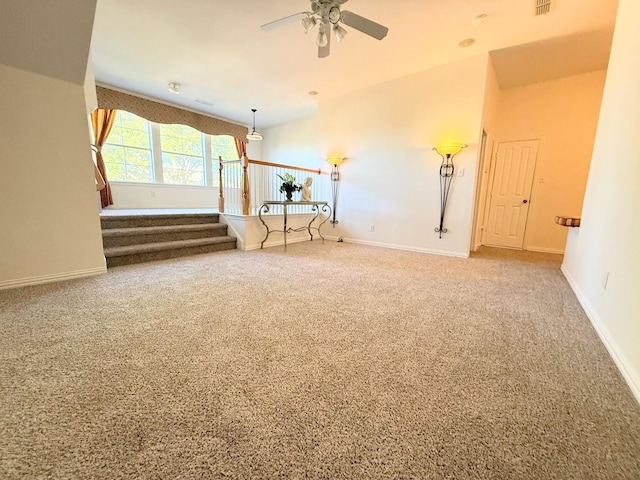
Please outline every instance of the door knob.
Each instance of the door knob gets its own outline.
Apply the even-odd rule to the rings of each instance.
[[[528,202],[527,198],[526,200],[525,198],[522,203],[527,204]]]

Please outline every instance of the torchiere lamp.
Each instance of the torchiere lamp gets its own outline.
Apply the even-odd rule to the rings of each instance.
[[[442,238],[442,233],[446,233],[447,229],[443,225],[446,206],[455,168],[453,161],[454,156],[467,146],[466,144],[454,143],[433,147],[433,149],[442,157],[442,162],[439,173],[440,175],[440,225],[433,230],[439,234],[439,238]]]
[[[337,155],[333,155],[327,158],[327,162],[332,165],[331,177],[332,189],[332,218],[330,222],[335,229],[335,225],[339,223],[336,219],[336,210],[339,187],[340,176],[338,166],[346,159]]]

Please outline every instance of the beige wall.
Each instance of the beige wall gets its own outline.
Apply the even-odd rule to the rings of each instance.
[[[554,223],[555,215],[580,216],[598,116],[606,72],[597,71],[588,73],[501,91],[499,97],[498,116],[494,131],[493,149],[498,141],[512,141],[536,138],[541,140],[523,248],[530,250],[563,253],[566,241],[567,229]]]
[[[265,156],[257,158],[276,163],[328,170],[328,165],[320,152],[318,145],[318,119],[315,114],[298,120],[294,122],[265,130],[264,139],[261,143],[262,149],[260,153]]]
[[[0,64],[0,106],[0,130],[3,134],[0,144],[0,223],[2,230],[0,237],[0,288],[55,280],[97,273],[105,270],[90,146],[90,139],[83,86],[6,66]]]
[[[502,91],[488,57],[482,56],[427,71],[320,102],[315,138],[312,118],[269,129],[264,146],[265,160],[282,161],[295,157],[312,163],[334,152],[349,157],[343,165],[336,234],[352,240],[386,246],[460,255],[466,255],[470,246],[479,245],[484,218],[492,151],[497,142],[540,137],[541,145],[524,245],[526,249],[563,253],[568,229],[555,224],[555,215],[580,215],[605,75],[604,70]],[[455,178],[445,222],[449,232],[440,239],[431,234],[439,219],[438,157],[429,148],[446,138],[447,134],[457,135],[457,139],[471,145],[455,158],[458,170],[465,167],[465,176]],[[476,170],[482,128],[487,132],[487,149],[482,169]],[[475,224],[475,242],[471,242],[471,233]]]
[[[640,62],[637,26],[640,21],[640,3],[635,0],[620,0],[616,27],[585,197],[582,212],[582,226],[578,229],[571,229],[562,268],[588,315],[636,396],[640,402],[640,267],[640,216],[637,209],[640,204],[640,155],[638,151],[638,127],[640,120]]]
[[[334,153],[348,157],[341,167],[342,177],[337,217],[340,223],[334,232],[348,240],[389,247],[462,256],[467,256],[469,251],[474,184],[481,124],[483,96],[486,78],[487,56],[482,55],[367,88],[319,103],[318,126],[318,144],[321,158]],[[432,146],[453,140],[468,143],[469,147],[455,157],[457,168],[465,171],[464,176],[454,178],[444,225],[449,231],[440,238],[434,230],[439,224],[440,209],[439,178],[440,157],[432,150]]]

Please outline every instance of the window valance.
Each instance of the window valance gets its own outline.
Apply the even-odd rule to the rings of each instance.
[[[189,126],[209,135],[228,135],[243,140],[248,132],[247,127],[216,118],[186,110],[110,89],[105,87],[96,86],[98,108],[123,110],[133,113],[150,121],[163,124],[181,124]]]

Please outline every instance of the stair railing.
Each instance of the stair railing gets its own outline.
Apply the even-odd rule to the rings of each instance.
[[[242,201],[243,189],[243,162],[241,159],[233,160],[223,160],[219,156],[219,200],[218,205],[220,213],[230,213],[239,214],[243,212],[244,208]]]
[[[273,200],[284,199],[284,194],[278,191],[282,182],[277,176],[291,173],[299,183],[304,183],[307,176],[312,178],[312,199],[317,200],[330,200],[330,182],[327,174],[323,174],[321,170],[250,159],[245,155],[242,159],[232,160],[224,160],[219,158],[219,213],[225,213],[243,215],[256,215],[263,202],[267,200]],[[307,213],[308,207],[297,205],[289,208],[289,213]],[[279,213],[275,211],[270,213]]]

